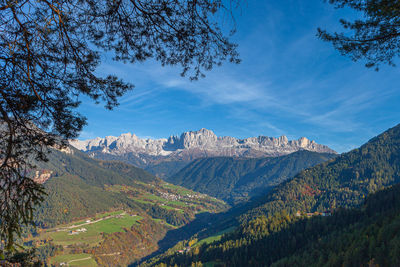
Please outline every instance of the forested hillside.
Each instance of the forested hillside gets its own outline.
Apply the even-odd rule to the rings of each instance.
[[[278,157],[256,158],[220,157],[198,159],[189,164],[177,173],[166,180],[166,181],[200,192],[234,203],[264,193],[275,186],[292,177],[302,170],[333,158],[337,156],[336,154],[320,153],[303,150],[287,155]]]
[[[264,204],[248,212],[241,218],[245,221],[263,215],[271,215],[276,212],[287,210],[291,215],[298,211],[307,212],[320,212],[333,210],[339,207],[344,207],[349,208],[358,206],[363,202],[366,196],[370,194],[394,184],[400,182],[400,124],[395,127],[390,129],[374,138],[359,148],[340,155],[333,160],[302,171],[292,179],[283,183],[277,187],[263,199]]]
[[[214,266],[399,266],[400,259],[400,184],[392,188],[386,189],[370,196],[360,208],[354,209],[339,209],[331,216],[313,216],[309,218],[303,216],[297,217],[283,212],[267,218],[263,216],[245,223],[232,233],[224,235],[222,239],[209,245],[194,247],[186,253],[177,253],[164,258],[155,265],[160,266],[190,266],[194,262],[210,263]]]
[[[137,182],[159,182],[160,180],[143,170],[130,165],[118,162],[111,162],[101,161],[90,158],[83,153],[70,147],[65,153],[58,150],[52,149],[50,154],[48,155],[49,161],[44,163],[40,162],[38,169],[39,175],[44,172],[48,174],[49,179],[45,181],[44,185],[48,195],[42,205],[37,208],[37,213],[36,217],[37,223],[43,226],[52,227],[58,224],[70,222],[73,219],[87,216],[91,216],[99,212],[107,211],[113,208],[119,208],[125,205],[133,209],[141,209],[136,203],[131,201],[123,195],[105,190],[104,185],[120,185],[135,186]]]
[[[360,148],[341,155],[330,161],[302,171],[292,179],[276,187],[263,198],[259,199],[256,207],[244,212],[239,217],[242,224],[234,233],[225,235],[221,241],[192,248],[189,253],[176,253],[170,252],[154,262],[179,263],[221,261],[224,266],[243,266],[251,264],[257,266],[275,262],[280,266],[309,265],[319,266],[330,258],[333,265],[358,266],[369,263],[379,262],[379,266],[396,266],[398,259],[398,243],[399,219],[398,215],[400,208],[399,195],[400,169],[400,124],[371,140]],[[372,196],[365,202],[367,197],[381,190],[385,190]],[[333,216],[322,217],[332,213]],[[302,219],[305,217],[312,217],[312,219]]]

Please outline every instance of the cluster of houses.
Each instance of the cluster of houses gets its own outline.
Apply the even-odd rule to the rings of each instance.
[[[197,198],[197,199],[201,198],[205,198],[205,195],[199,194],[186,194],[186,197],[191,198]]]
[[[69,233],[69,235],[76,235],[78,234],[87,232],[87,229],[85,228],[81,228],[76,230],[71,230]]]
[[[182,196],[173,194],[166,192],[159,192],[163,198],[170,200],[178,200],[182,198],[180,197]]]
[[[158,192],[161,196],[162,197],[168,200],[178,200],[182,199],[182,196],[180,195],[178,195],[167,192],[158,191]],[[192,199],[197,198],[195,199],[205,198],[205,195],[201,194],[187,194],[183,197],[186,197],[190,199]]]

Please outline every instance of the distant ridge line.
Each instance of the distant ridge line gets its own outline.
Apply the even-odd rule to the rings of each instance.
[[[182,133],[180,136],[171,136],[167,139],[163,138],[158,139],[140,138],[134,134],[128,133],[122,134],[117,137],[113,136],[99,137],[92,139],[82,141],[78,140],[71,140],[69,144],[85,152],[98,152],[115,155],[122,155],[128,153],[132,153],[136,155],[143,154],[154,156],[173,156],[170,154],[191,154],[197,159],[202,152],[206,152],[204,156],[237,156],[248,157],[277,156],[289,154],[301,150],[307,150],[322,153],[335,153],[337,152],[325,145],[319,144],[302,136],[297,140],[290,140],[284,135],[277,138],[264,136],[252,137],[241,139],[228,136],[219,137],[210,130],[203,128],[197,131],[190,131]]]

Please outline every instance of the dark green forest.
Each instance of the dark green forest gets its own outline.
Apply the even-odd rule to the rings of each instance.
[[[164,161],[164,159],[160,160],[153,157],[145,154],[141,154],[140,157],[132,153],[128,153],[121,155],[114,155],[95,151],[90,153],[97,159],[109,161],[121,161],[125,163],[133,165],[143,169],[152,174],[163,179],[165,179],[176,173],[179,170],[186,166],[191,160],[185,159],[172,159]]]

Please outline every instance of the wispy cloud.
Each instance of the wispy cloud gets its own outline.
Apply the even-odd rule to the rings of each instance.
[[[285,86],[274,82],[269,82],[265,76],[258,80],[256,76],[245,77],[248,73],[242,76],[239,74],[235,76],[226,72],[219,74],[218,69],[203,80],[191,82],[184,78],[177,77],[174,69],[159,71],[157,66],[151,66],[151,70],[145,71],[157,85],[153,88],[134,94],[122,100],[122,106],[127,108],[154,98],[154,92],[171,89],[185,91],[199,96],[203,105],[223,105],[230,109],[232,115],[244,120],[255,121],[250,114],[257,114],[257,119],[262,119],[258,126],[268,128],[277,134],[285,134],[284,130],[270,123],[269,125],[262,121],[263,116],[275,114],[296,119],[300,122],[339,132],[350,132],[359,130],[363,125],[355,120],[359,113],[369,108],[376,102],[381,100],[384,96],[376,97],[376,91],[369,88],[355,90],[354,88],[359,87],[365,77],[360,77],[347,84],[342,85],[342,88],[336,88],[334,93],[327,91],[328,84],[333,82],[337,75],[342,76],[347,69],[334,72],[322,78],[320,73],[314,73],[307,77],[303,77],[299,80],[285,81]],[[150,107],[156,108],[157,104],[151,101]],[[246,114],[240,118],[239,114]],[[299,43],[306,42],[302,39]]]
[[[233,77],[209,75],[206,80],[197,82],[186,82],[182,80],[172,79],[168,79],[164,81],[161,81],[163,86],[176,89],[182,90],[201,95],[204,98],[212,103],[225,104],[243,103],[259,101],[261,99],[266,100],[270,99],[265,89],[268,85],[255,82],[240,80]]]

